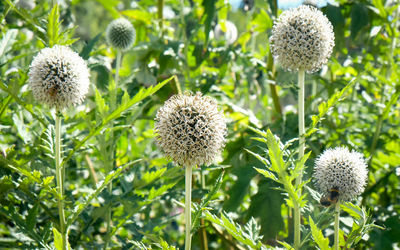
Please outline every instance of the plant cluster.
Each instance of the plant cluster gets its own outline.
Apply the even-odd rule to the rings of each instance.
[[[399,127],[398,36],[399,3],[390,1],[337,2],[320,7],[314,0],[286,10],[279,10],[277,1],[244,1],[237,7],[234,2],[205,0],[183,1],[172,0],[142,1],[76,1],[68,2],[5,0],[0,5],[0,249],[269,249],[273,248],[300,249],[390,249],[399,247],[399,226],[400,158]]]

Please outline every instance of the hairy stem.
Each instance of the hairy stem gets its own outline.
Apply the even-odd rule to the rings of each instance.
[[[56,173],[56,177],[57,187],[59,195],[58,200],[58,205],[60,224],[60,232],[62,236],[62,244],[63,250],[67,250],[68,240],[67,233],[65,216],[64,209],[64,181],[63,170],[60,165],[61,161],[61,115],[59,111],[60,110],[56,110],[55,127],[55,155]]]
[[[340,209],[340,201],[337,201],[337,202],[335,206],[335,216],[334,233],[334,248],[335,250],[339,250],[339,227]]]
[[[303,158],[304,154],[305,140],[304,135],[305,131],[304,118],[304,90],[305,70],[299,70],[298,75],[298,85],[299,89],[298,96],[298,115],[299,137],[299,146],[298,159],[299,161]],[[301,217],[301,213],[299,204],[295,200],[294,203],[294,243],[295,249],[300,249],[300,241],[301,237],[300,232]],[[302,178],[302,172],[296,177],[296,187],[301,184]],[[300,190],[298,195],[301,196]]]
[[[191,166],[187,166],[186,168],[185,166],[185,224],[185,232],[186,230],[185,237],[185,250],[190,250],[191,248],[191,196],[192,176],[192,168]]]

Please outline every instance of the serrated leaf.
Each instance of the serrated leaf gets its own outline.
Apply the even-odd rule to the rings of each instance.
[[[310,127],[306,130],[305,137],[309,137],[311,134],[315,132],[318,124],[333,106],[337,104],[338,102],[344,98],[347,92],[361,75],[361,74],[355,78],[352,79],[340,92],[338,92],[331,96],[327,102],[322,102],[318,107],[318,111],[319,111],[318,115],[316,115],[312,116],[312,123]]]
[[[251,151],[247,149],[244,150],[249,153],[259,160],[260,161],[265,165],[268,167],[270,164],[270,162],[265,158],[258,154]]]
[[[347,212],[350,216],[357,220],[361,220],[359,219],[365,220],[365,214],[363,210],[360,207],[349,202],[344,202],[340,204],[342,204],[342,207],[343,211]]]
[[[135,183],[134,187],[137,188],[142,188],[142,187],[150,184],[163,175],[167,169],[166,167],[153,171],[145,172],[142,176],[142,177],[139,181]]]
[[[24,235],[25,235],[36,242],[41,248],[50,249],[48,250],[52,249],[43,241],[41,236],[32,229],[30,229],[27,225],[25,221],[20,215],[16,213],[15,208],[10,205],[11,206],[0,206],[0,213],[14,223]]]
[[[82,50],[79,55],[85,60],[89,59],[90,54],[92,51],[95,45],[99,40],[102,37],[103,33],[101,32],[98,34],[86,44]]]
[[[30,210],[29,208],[28,214],[26,218],[26,221],[27,227],[29,230],[33,230],[36,224],[36,222],[38,211],[39,206],[37,205],[40,203],[35,203],[35,204]]]
[[[332,249],[329,247],[329,239],[325,238],[322,233],[315,224],[311,217],[309,217],[309,221],[313,238],[315,242],[321,250],[328,250]]]
[[[58,250],[63,250],[62,237],[61,235],[55,227],[53,227],[54,243],[55,248]]]
[[[294,250],[294,248],[289,244],[285,242],[280,241],[276,241],[281,245],[283,246],[287,249],[290,250]]]
[[[109,123],[120,116],[124,112],[144,99],[150,96],[156,92],[169,82],[175,76],[173,76],[165,80],[155,86],[152,86],[148,88],[142,88],[128,103],[122,104],[115,110],[105,118],[104,117],[103,121],[90,131],[90,133],[83,139],[78,142],[74,148],[70,152],[67,157],[63,159],[61,166],[62,166],[72,157],[74,153],[78,150],[91,138],[99,133]]]
[[[106,105],[105,100],[102,96],[100,92],[99,92],[97,88],[95,88],[95,101],[97,109],[102,119],[104,119],[106,116],[108,112],[109,108],[110,107]]]
[[[221,213],[221,217],[218,217],[214,215],[208,211],[204,211],[205,217],[205,219],[222,227],[233,237],[240,242],[246,246],[252,249],[258,249],[262,247],[263,245],[260,241],[254,242],[248,237],[250,235],[243,231],[243,230],[240,225],[239,225],[231,220],[229,216],[224,212]]]
[[[207,194],[206,196],[202,198],[201,202],[193,217],[192,230],[191,228],[192,233],[196,232],[198,228],[199,224],[199,218],[200,218],[202,214],[202,209],[203,211],[211,200],[213,196],[217,193],[220,188],[222,184],[223,174],[224,176],[224,171],[221,171],[221,172],[212,188],[211,189]]]
[[[52,47],[59,42],[60,34],[60,26],[61,22],[59,20],[60,15],[59,11],[59,7],[58,4],[55,4],[53,8],[49,14],[48,19],[47,28],[47,32],[49,47]]]
[[[277,182],[280,182],[273,173],[268,170],[261,169],[257,168],[254,168],[257,172],[263,175],[267,178],[271,179]]]
[[[91,201],[98,196],[103,189],[116,178],[120,176],[126,168],[127,168],[135,164],[140,161],[142,160],[140,159],[139,159],[132,162],[126,164],[118,168],[114,171],[112,171],[105,177],[103,181],[97,183],[97,188],[87,197],[83,203],[79,202],[79,201],[74,204],[74,207],[73,212],[69,218],[68,217],[66,228],[70,228],[68,227],[77,219],[80,214],[86,207],[90,205]]]
[[[10,29],[4,34],[0,42],[0,64],[3,62],[3,58],[8,51],[10,51],[13,45],[16,41],[16,37],[18,33],[18,30],[14,29]]]

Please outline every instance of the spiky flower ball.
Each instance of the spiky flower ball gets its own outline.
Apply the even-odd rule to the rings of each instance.
[[[302,5],[296,8],[284,11],[274,24],[270,40],[272,53],[279,63],[286,69],[292,71],[304,70],[310,73],[317,71],[326,63],[332,52],[334,44],[334,35],[332,26],[329,20],[320,10],[308,5]]]
[[[127,20],[123,18],[118,18],[120,19],[113,20],[108,26],[106,30],[106,38],[109,44],[115,48],[123,50],[126,50],[130,48],[135,41],[136,37],[136,33],[135,29],[131,23]]]
[[[34,96],[38,101],[48,105],[50,107],[54,107],[60,109],[81,103],[88,91],[89,83],[89,71],[85,62],[77,53],[72,51],[69,47],[57,45],[53,46],[55,47],[42,49],[34,58],[30,66],[30,69],[28,74],[29,80],[28,79],[29,85],[32,90]]]
[[[339,192],[339,199],[343,201],[349,201],[361,194],[364,190],[368,174],[367,165],[365,160],[362,154],[354,151],[350,151],[345,147],[335,147],[337,148],[325,150],[318,158],[315,163],[313,176],[316,184],[319,189],[324,195],[328,195],[330,189],[337,189]]]
[[[232,44],[236,41],[238,34],[237,28],[236,28],[235,24],[230,21],[226,20],[225,23],[225,32],[222,28],[221,24],[219,22],[215,27],[214,32],[216,39],[225,39],[226,43],[228,44]]]
[[[158,111],[155,120],[155,130],[157,134],[157,143],[165,155],[181,166],[187,167],[192,166],[208,165],[214,162],[217,156],[220,154],[225,143],[225,137],[227,129],[223,113],[219,111],[216,101],[210,97],[202,96],[199,92],[194,95],[187,93],[173,96],[168,100],[164,104]]]

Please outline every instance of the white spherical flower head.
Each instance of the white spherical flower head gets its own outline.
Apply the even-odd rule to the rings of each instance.
[[[216,101],[210,97],[202,96],[200,92],[194,95],[188,94],[173,95],[158,111],[155,120],[155,130],[157,134],[157,143],[167,158],[171,159],[176,163],[183,167],[206,165],[213,163],[222,150],[225,144],[225,137],[227,129],[223,113],[219,111]]]
[[[328,59],[331,55],[334,44],[334,35],[332,25],[325,15],[319,10],[311,6],[305,5],[285,11],[279,16],[278,21],[274,23],[272,34],[270,38],[271,48],[273,54],[282,67],[290,71],[306,70],[309,74],[318,71],[323,65],[327,63]]]
[[[226,43],[228,44],[232,44],[237,40],[238,32],[236,27],[235,24],[230,21],[226,20],[225,23],[226,32],[224,32],[222,28],[220,23],[218,23],[215,27],[214,32],[216,39],[225,39]]]
[[[109,44],[115,48],[123,50],[126,50],[130,48],[135,41],[136,37],[136,33],[135,29],[131,23],[127,20],[123,18],[119,18],[111,22],[108,26],[106,30],[106,38]]]
[[[361,194],[364,190],[368,175],[367,164],[362,154],[354,151],[350,152],[347,148],[343,147],[335,147],[337,148],[325,150],[318,158],[315,163],[313,176],[316,184],[319,189],[324,195],[328,195],[331,189],[336,189],[339,193],[339,200],[345,201],[349,201]]]
[[[83,100],[88,91],[89,83],[89,71],[85,62],[77,53],[72,51],[69,47],[57,45],[53,46],[55,47],[42,49],[34,58],[31,64],[28,76],[29,78],[28,82],[35,98],[39,101],[51,107],[55,107],[58,109],[62,109],[73,105],[80,104]]]

